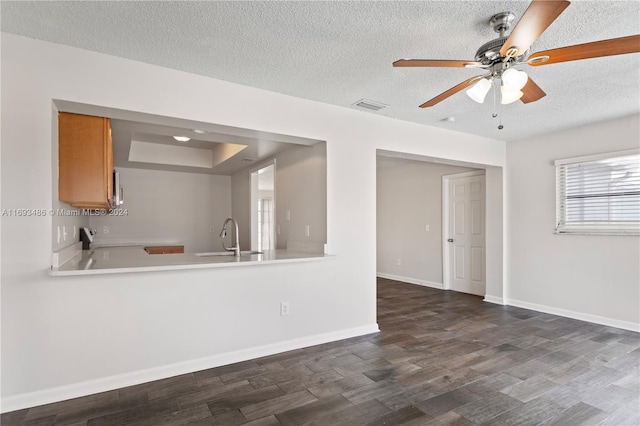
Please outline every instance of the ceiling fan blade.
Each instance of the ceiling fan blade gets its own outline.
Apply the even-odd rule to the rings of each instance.
[[[547,95],[529,76],[526,84],[522,89],[523,95],[520,100],[525,104],[536,101]]]
[[[472,61],[456,60],[440,60],[418,59],[401,59],[393,62],[393,67],[445,67],[468,68],[477,68],[483,66],[481,62]]]
[[[468,87],[484,77],[483,75],[470,78],[446,91],[419,106],[421,108],[425,108],[433,106],[437,104],[447,98]]]
[[[528,60],[529,65],[538,66],[562,62],[616,55],[640,52],[640,35],[629,36],[570,46],[543,51],[537,52],[531,55]],[[544,60],[547,56],[548,60]]]
[[[500,55],[513,57],[523,55],[538,38],[557,18],[566,8],[571,3],[568,1],[534,0],[529,6],[518,23],[514,28],[506,41],[500,51]]]

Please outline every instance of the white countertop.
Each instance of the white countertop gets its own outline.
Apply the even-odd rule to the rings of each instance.
[[[198,256],[194,253],[168,254],[148,254],[144,249],[145,246],[103,247],[82,251],[58,267],[51,267],[50,275],[55,276],[86,275],[174,270],[245,266],[276,263],[299,262],[323,260],[334,257],[329,255],[286,250],[267,250],[260,254],[245,254],[238,257],[231,255]]]

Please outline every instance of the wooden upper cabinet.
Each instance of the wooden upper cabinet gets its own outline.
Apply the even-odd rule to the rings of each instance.
[[[59,200],[68,203],[74,207],[89,209],[108,209],[113,207],[113,151],[110,122],[109,118],[59,112],[59,180],[58,184]]]

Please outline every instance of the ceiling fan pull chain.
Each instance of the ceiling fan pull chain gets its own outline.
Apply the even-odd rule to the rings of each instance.
[[[496,97],[496,93],[497,89],[495,83],[493,86],[493,110],[492,117],[495,118],[499,115],[498,114],[496,111],[496,107],[497,103],[496,102],[497,98]]]

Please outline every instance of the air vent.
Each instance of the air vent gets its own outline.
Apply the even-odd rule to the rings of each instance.
[[[362,99],[351,105],[361,108],[373,111],[378,111],[382,109],[387,107],[387,105],[377,102],[365,99]]]

